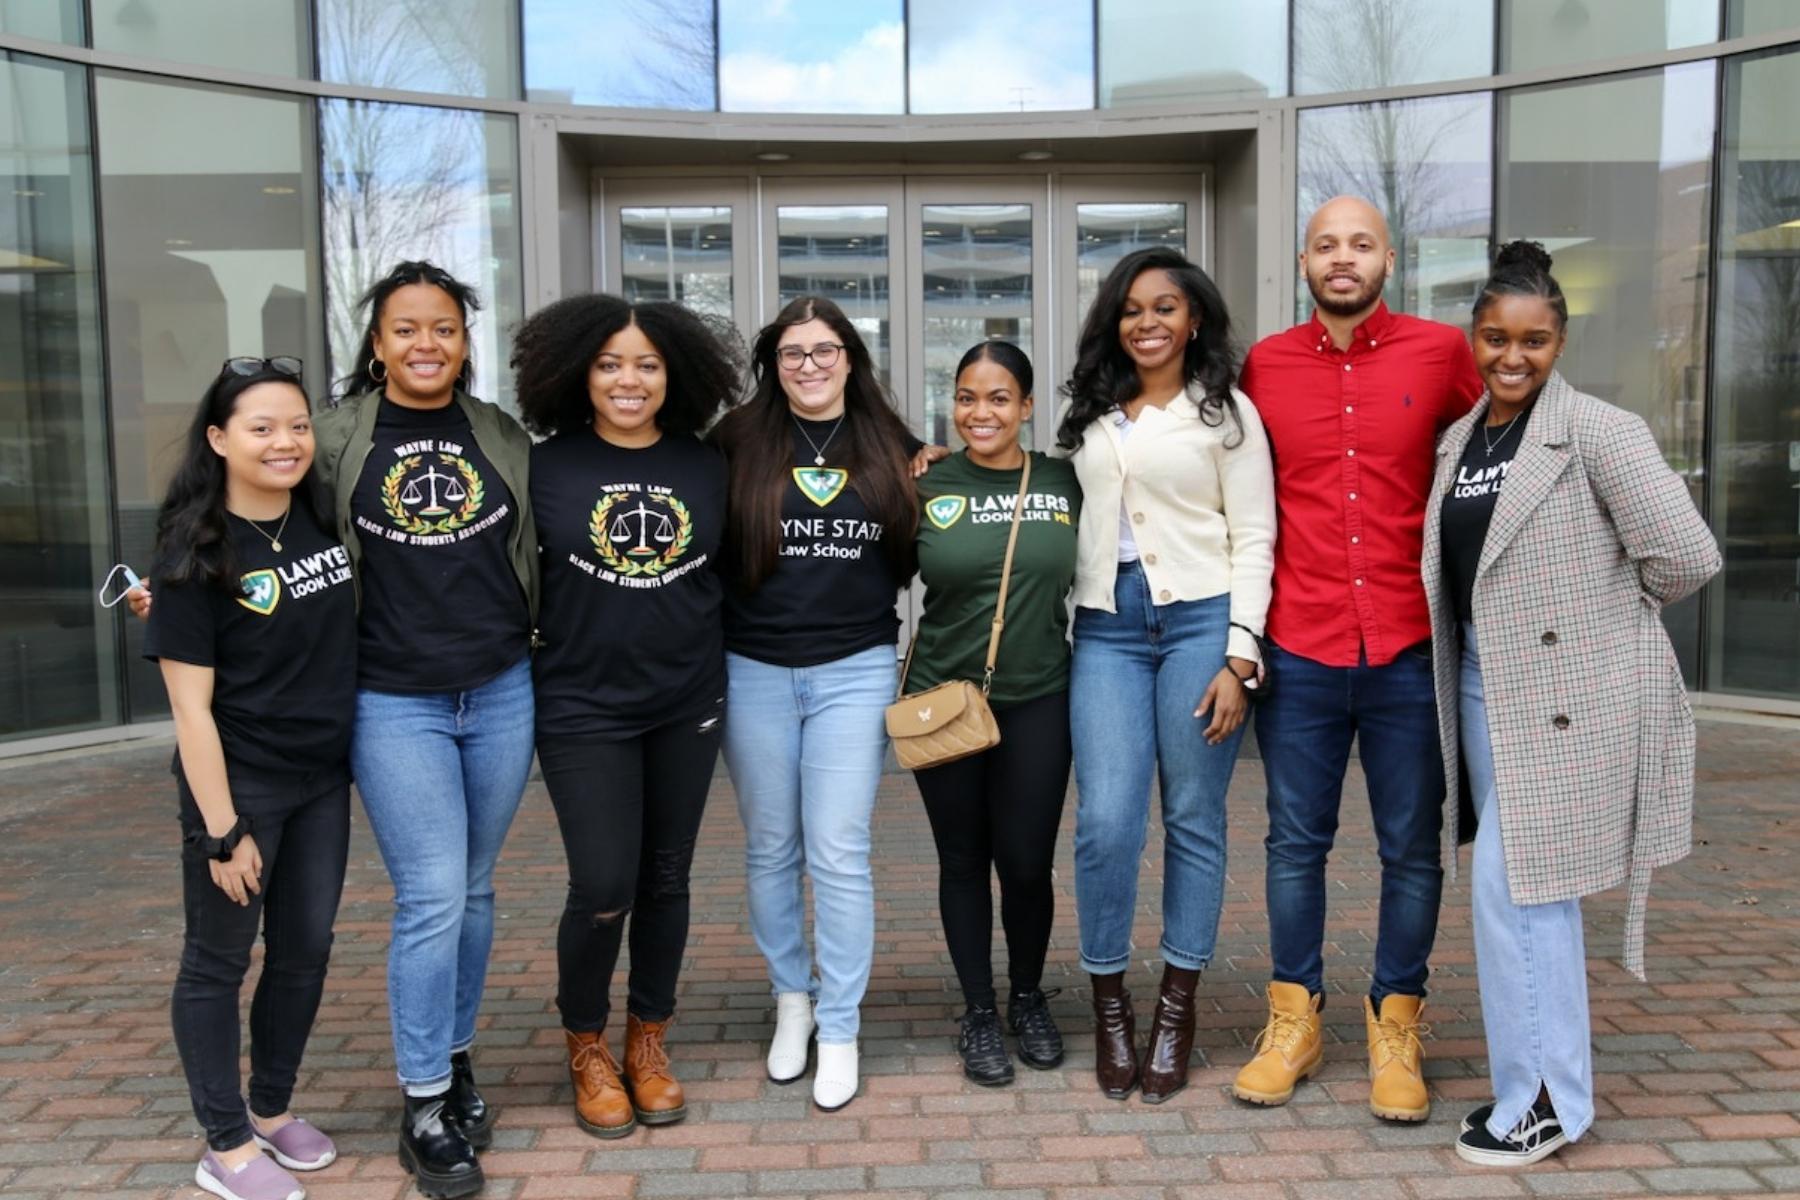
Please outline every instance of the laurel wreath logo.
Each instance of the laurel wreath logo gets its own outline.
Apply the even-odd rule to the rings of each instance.
[[[401,495],[408,475],[424,463],[425,455],[411,455],[398,460],[384,478],[381,493],[383,507],[396,527],[407,533],[419,536],[454,532],[468,525],[480,512],[485,499],[485,485],[478,472],[462,457],[440,452],[437,457],[443,465],[456,468],[464,486],[465,496],[458,508],[448,515],[435,519],[421,517],[408,511]]]
[[[693,537],[693,523],[690,511],[679,499],[671,495],[657,497],[667,506],[675,524],[673,539],[663,551],[654,558],[638,560],[628,558],[617,551],[608,532],[608,518],[617,505],[639,493],[620,492],[606,493],[595,506],[590,521],[590,539],[601,561],[611,570],[622,577],[658,577],[683,556]]]

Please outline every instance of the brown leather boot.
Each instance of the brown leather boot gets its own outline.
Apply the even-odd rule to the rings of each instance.
[[[1091,975],[1095,1021],[1096,1078],[1103,1093],[1111,1099],[1125,1099],[1138,1084],[1139,1068],[1135,1044],[1135,1019],[1129,994],[1124,985],[1124,972],[1104,975]]]
[[[634,1129],[637,1122],[631,1102],[619,1077],[619,1067],[606,1044],[603,1032],[574,1032],[565,1030],[571,1081],[574,1089],[576,1119],[581,1128],[598,1137],[610,1139],[624,1136]]]
[[[1201,972],[1166,964],[1140,1074],[1141,1096],[1146,1103],[1160,1103],[1186,1087],[1195,1033],[1195,993]]]
[[[664,1046],[664,1036],[673,1018],[658,1022],[644,1021],[628,1013],[624,1062],[624,1078],[637,1119],[645,1125],[673,1124],[686,1116],[683,1087],[673,1076]]]

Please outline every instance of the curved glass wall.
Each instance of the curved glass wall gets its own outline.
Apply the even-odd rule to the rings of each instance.
[[[319,77],[325,81],[401,90],[511,99],[519,95],[518,9],[514,0],[317,0]]]
[[[1494,0],[1293,0],[1293,91],[1295,95],[1359,91],[1484,76],[1493,73]]]
[[[523,16],[526,97],[536,102],[653,109],[710,110],[717,107],[714,8],[712,0],[527,0]]]
[[[1231,0],[1099,0],[1099,104],[1104,107],[1247,100],[1286,96],[1288,79],[1288,13],[1286,4],[1254,4]],[[1185,36],[1189,29],[1206,29],[1203,40]]]
[[[1502,0],[1499,70],[1510,71],[1569,65],[1615,57],[1705,44],[1718,38],[1720,14],[1718,0]]]
[[[188,0],[90,0],[92,43],[96,49],[260,74],[310,77],[313,73],[312,38],[307,16],[308,0],[233,0],[228,4],[203,4]]]
[[[836,0],[790,0],[775,6],[760,0],[717,0],[719,109],[729,112],[785,112],[895,114],[905,111],[906,33],[904,0],[865,0],[853,5]]]
[[[968,113],[1091,109],[1094,105],[1094,30],[1091,0],[990,0],[973,6],[962,0],[911,0],[907,7],[908,111],[915,113]]]

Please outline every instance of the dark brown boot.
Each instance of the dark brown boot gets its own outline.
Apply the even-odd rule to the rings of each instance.
[[[1142,1099],[1148,1103],[1160,1103],[1186,1087],[1195,1033],[1195,993],[1201,972],[1165,964],[1165,968],[1141,1072]]]
[[[1091,975],[1095,1021],[1096,1079],[1103,1093],[1111,1099],[1125,1099],[1137,1087],[1139,1072],[1135,1041],[1135,1019],[1129,994],[1124,985],[1124,972],[1105,975]]]

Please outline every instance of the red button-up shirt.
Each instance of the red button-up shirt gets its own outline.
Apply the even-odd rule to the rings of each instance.
[[[1331,666],[1384,665],[1431,633],[1420,573],[1423,525],[1438,434],[1471,408],[1483,389],[1466,335],[1452,326],[1392,312],[1383,304],[1356,329],[1348,349],[1338,350],[1318,317],[1262,340],[1248,354],[1239,383],[1255,404],[1267,431],[1274,459],[1278,521],[1267,635],[1285,650]]]

